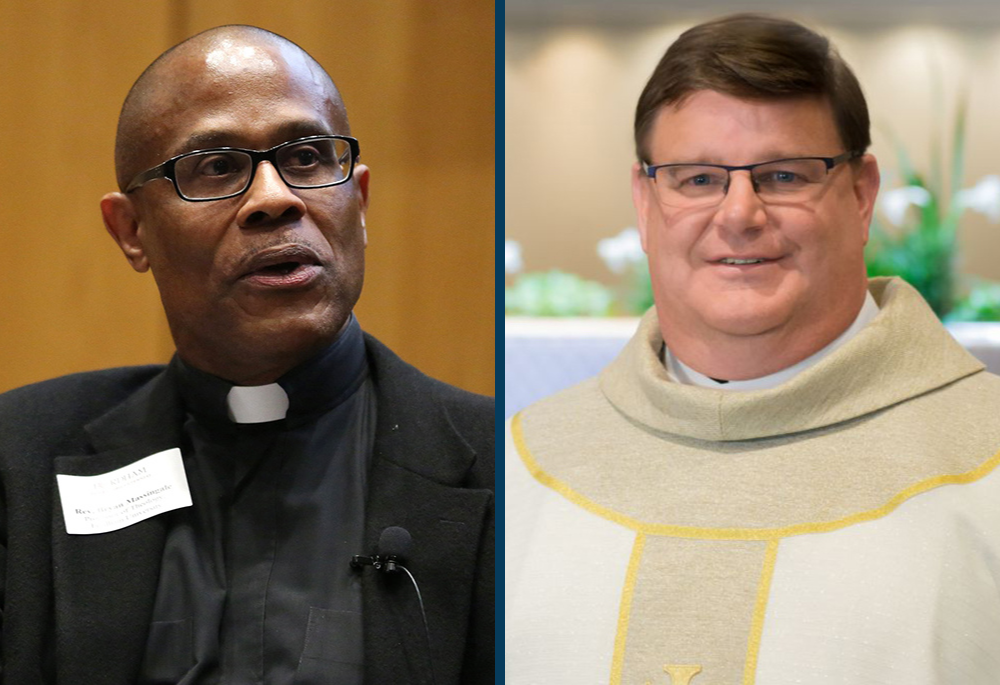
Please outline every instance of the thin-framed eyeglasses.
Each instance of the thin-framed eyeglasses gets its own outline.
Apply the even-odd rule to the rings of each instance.
[[[298,189],[322,188],[344,184],[352,178],[354,167],[360,153],[358,141],[351,137],[336,135],[317,135],[292,140],[263,151],[228,147],[221,147],[188,152],[169,159],[159,165],[137,175],[126,187],[125,192],[131,193],[150,181],[160,178],[170,179],[181,199],[193,202],[220,200],[242,195],[251,186],[259,163],[265,161],[271,163],[287,186]]]
[[[663,204],[677,208],[689,208],[713,206],[721,203],[729,189],[732,171],[749,171],[753,187],[760,200],[765,203],[800,202],[812,200],[820,194],[830,172],[839,164],[862,156],[863,151],[848,151],[834,157],[804,157],[780,159],[740,166],[686,163],[643,166],[645,174],[654,181],[658,197]]]

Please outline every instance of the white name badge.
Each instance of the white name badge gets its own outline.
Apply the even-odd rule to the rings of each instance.
[[[177,447],[149,456],[117,470],[94,476],[77,476],[60,474],[56,475],[67,534],[97,534],[121,529],[164,512],[192,505],[181,453]]]

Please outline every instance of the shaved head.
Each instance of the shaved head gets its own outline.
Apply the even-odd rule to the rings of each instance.
[[[115,150],[116,178],[121,191],[135,175],[165,160],[156,158],[155,146],[156,121],[168,107],[183,107],[185,92],[193,75],[205,74],[220,79],[228,72],[239,71],[242,61],[261,58],[253,52],[268,53],[289,62],[304,62],[312,74],[317,90],[326,93],[335,119],[345,136],[350,134],[346,110],[335,84],[320,64],[300,46],[282,36],[257,27],[245,25],[229,25],[210,29],[189,38],[164,52],[136,80],[124,101],[118,121]]]

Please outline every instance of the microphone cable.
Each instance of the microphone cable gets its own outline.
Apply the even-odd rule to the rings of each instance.
[[[436,685],[436,677],[434,671],[434,660],[428,623],[421,591],[415,577],[402,563],[412,545],[412,537],[407,529],[397,526],[391,526],[384,529],[380,535],[376,553],[371,556],[354,555],[350,563],[353,569],[358,570],[367,565],[372,566],[381,573],[392,574],[400,570],[406,574],[414,588],[418,602],[428,650],[428,668],[430,675],[431,685]]]

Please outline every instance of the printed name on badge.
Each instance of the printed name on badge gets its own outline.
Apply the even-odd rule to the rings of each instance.
[[[56,475],[59,492],[67,534],[96,534],[118,530],[165,512],[192,505],[181,453],[177,447],[154,454],[114,471],[93,476]]]

